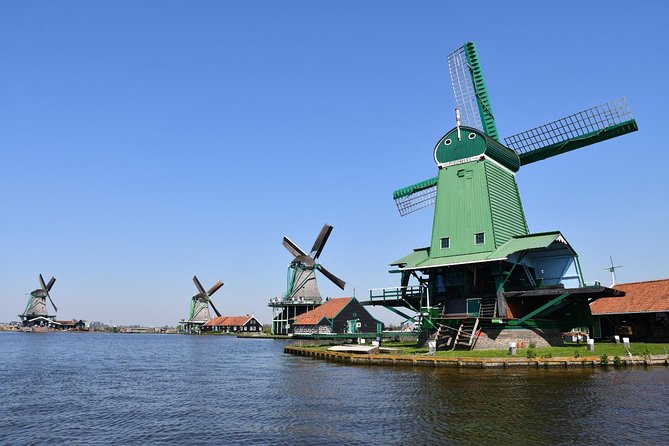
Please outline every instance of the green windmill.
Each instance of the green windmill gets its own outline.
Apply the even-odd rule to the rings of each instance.
[[[561,333],[579,327],[588,327],[592,320],[588,303],[600,297],[619,296],[621,292],[595,284],[589,286],[584,282],[576,253],[559,231],[530,235],[515,179],[519,167],[638,130],[625,99],[615,100],[506,138],[500,141],[475,46],[470,41],[447,57],[456,103],[456,126],[438,141],[432,154],[438,169],[437,176],[394,192],[393,197],[402,216],[430,205],[435,204],[431,241],[429,247],[419,248],[391,264],[401,276],[401,287],[371,290],[368,305],[382,305],[420,324],[424,341],[429,335],[438,341],[438,347],[467,348],[506,347],[509,339],[544,344],[561,344]],[[409,316],[401,307],[414,311],[417,316]]]

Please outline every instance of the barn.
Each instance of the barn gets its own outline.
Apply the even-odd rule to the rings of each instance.
[[[359,333],[380,333],[383,329],[383,323],[377,320],[353,297],[345,297],[341,298],[331,298],[321,305],[296,317],[291,324],[290,333],[297,335],[325,335]]]
[[[658,280],[615,285],[613,289],[625,291],[624,297],[598,299],[590,304],[591,311],[593,316],[593,327],[592,334],[594,338],[610,339],[617,335],[627,337],[635,341],[669,341],[669,279]]]
[[[248,315],[245,316],[221,316],[208,320],[203,326],[203,331],[216,332],[223,332],[228,333],[235,332],[262,332],[263,325],[257,321],[255,317]]]

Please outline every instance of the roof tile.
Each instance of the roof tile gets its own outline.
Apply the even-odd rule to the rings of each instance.
[[[638,282],[617,285],[612,288],[626,292],[624,297],[601,298],[590,304],[592,315],[631,313],[658,312],[669,312],[669,279],[652,281]]]
[[[332,298],[316,308],[298,316],[293,325],[316,325],[320,323],[323,318],[333,319],[344,308],[354,299],[350,297],[345,297],[343,298]]]
[[[245,315],[247,316],[222,316],[211,319],[207,321],[204,325],[207,326],[244,326],[254,316]]]

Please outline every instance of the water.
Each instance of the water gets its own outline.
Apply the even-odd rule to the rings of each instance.
[[[284,341],[244,339],[222,336],[141,335],[57,333],[32,334],[0,332],[0,444],[158,444],[162,445],[213,444],[438,444],[442,445],[493,444],[665,444],[669,434],[669,369],[663,367],[614,370],[584,369],[562,370],[473,370],[347,366],[282,354]]]

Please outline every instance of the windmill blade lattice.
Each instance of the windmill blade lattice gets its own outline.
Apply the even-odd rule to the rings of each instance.
[[[318,263],[317,267],[320,272],[341,289],[344,290],[345,286],[345,282],[326,269],[326,268],[319,264]]]
[[[200,293],[206,294],[206,292],[204,288],[197,277],[195,275],[193,278],[193,281],[195,285],[199,292]]]
[[[404,216],[434,204],[436,199],[436,195],[437,177],[435,177],[398,190],[393,193],[393,198],[397,206],[400,215]]]
[[[473,42],[468,42],[448,56],[449,72],[457,107],[460,111],[462,124],[479,129],[495,140],[499,140],[499,138],[482,71],[475,46]]]
[[[58,311],[51,297],[49,292],[56,280],[52,275],[52,277],[47,285],[44,280],[42,274],[40,274],[39,277],[40,284],[42,288],[49,300],[51,304],[56,312]]]
[[[306,253],[287,237],[283,236],[283,246],[296,257],[301,256],[306,256]]]
[[[560,119],[515,135],[505,138],[505,145],[513,149],[519,155],[522,165],[537,161],[618,136],[638,130],[638,126],[632,116],[630,108],[625,98],[620,98]]]
[[[319,234],[312,247],[311,255],[314,259],[318,259],[333,229],[332,225],[325,224]]]
[[[224,285],[223,282],[219,281],[211,287],[207,292],[207,295],[210,297]]]
[[[218,317],[221,317],[221,313],[218,311],[213,302],[210,298],[209,303],[214,311]]]

